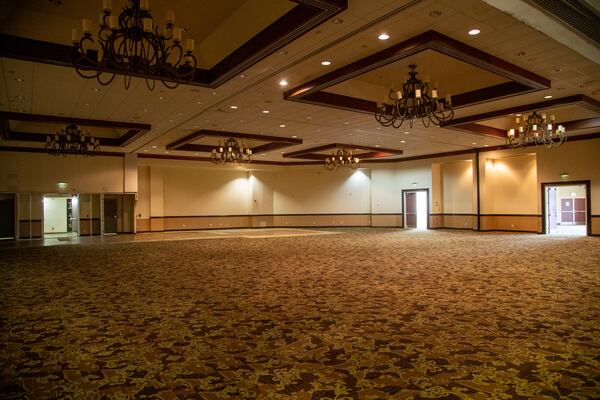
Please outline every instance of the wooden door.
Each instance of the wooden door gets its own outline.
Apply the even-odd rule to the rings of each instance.
[[[104,234],[116,234],[117,232],[118,213],[117,198],[110,198],[104,197]]]
[[[417,194],[414,192],[410,192],[405,194],[405,220],[406,228],[417,228]]]
[[[586,198],[573,198],[574,206],[574,222],[578,225],[585,225],[587,221],[587,209]]]
[[[568,223],[570,224],[574,222],[573,213],[573,199],[571,198],[561,198],[561,223]]]

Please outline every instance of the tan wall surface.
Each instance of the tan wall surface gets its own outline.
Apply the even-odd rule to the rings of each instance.
[[[473,163],[469,160],[441,164],[442,189],[443,213],[466,213],[471,214],[473,211]]]

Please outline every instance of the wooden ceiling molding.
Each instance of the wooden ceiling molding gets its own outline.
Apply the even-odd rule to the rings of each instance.
[[[142,123],[123,122],[72,117],[49,115],[9,112],[4,112],[0,111],[0,136],[3,141],[45,142],[49,133],[14,131],[11,129],[9,121],[17,121],[41,123],[56,124],[75,124],[79,126],[102,128],[113,128],[127,130],[118,138],[112,138],[96,136],[100,141],[100,146],[120,147],[124,147],[148,133],[151,129],[151,125]]]
[[[594,128],[600,128],[600,102],[592,98],[580,94],[556,99],[522,105],[459,118],[441,124],[442,127],[468,132],[484,136],[506,139],[507,131],[486,125],[482,122],[496,118],[509,116],[516,113],[525,113],[560,107],[576,105],[594,112],[599,115],[596,117],[567,121],[558,121],[567,131]]]
[[[215,147],[214,145],[194,144],[193,142],[205,137],[216,137],[225,139],[230,138],[254,140],[266,142],[265,143],[251,148],[253,154],[270,151],[304,143],[301,139],[264,135],[235,132],[206,130],[201,129],[171,143],[166,146],[166,150],[173,150],[210,153]]]
[[[216,88],[281,48],[337,14],[347,9],[347,0],[290,0],[296,3],[295,7],[236,49],[210,69],[197,68],[192,82],[184,81],[178,83],[209,88]],[[32,39],[6,34],[0,34],[0,57],[4,57],[68,67],[72,67],[71,56],[72,46]],[[160,76],[148,76],[137,74],[131,75],[137,77],[160,80]],[[91,58],[97,57],[97,52],[89,49],[88,54]],[[166,81],[178,82],[176,79],[162,79]],[[115,70],[106,72],[119,73]]]
[[[429,30],[419,35],[335,70],[285,92],[283,96],[287,100],[370,114],[374,114],[376,110],[376,102],[369,100],[327,92],[325,89],[359,76],[389,64],[427,50],[433,50],[509,79],[511,81],[458,94],[452,96],[452,101],[454,108],[458,108],[499,99],[550,88],[551,82],[547,79],[492,55],[435,31]]]
[[[332,151],[339,149],[353,150],[357,152],[352,154],[362,160],[376,159],[380,158],[403,154],[402,150],[357,145],[353,144],[332,143],[326,145],[310,148],[283,154],[283,158],[291,158],[315,160],[323,161],[331,155],[327,154],[322,154],[319,152]],[[365,152],[358,153],[361,149]],[[394,160],[386,160],[390,162]]]

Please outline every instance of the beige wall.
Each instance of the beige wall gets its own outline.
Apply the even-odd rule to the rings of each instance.
[[[161,230],[176,226],[204,226],[206,219],[189,221],[178,220],[170,221],[166,217],[202,217],[239,214],[243,219],[230,221],[232,225],[271,226],[276,224],[306,226],[319,225],[359,225],[402,226],[402,189],[428,188],[430,196],[430,213],[435,214],[476,214],[476,190],[472,165],[474,154],[385,164],[364,164],[362,170],[330,172],[319,166],[299,166],[287,167],[251,165],[251,169],[215,166],[205,162],[147,159],[137,159],[136,183],[130,183],[132,159],[126,168],[122,157],[75,157],[57,158],[41,154],[4,152],[0,158],[0,191],[28,193],[56,192],[56,182],[63,181],[69,183],[69,191],[76,190],[82,193],[122,192],[124,187],[137,186],[136,216],[138,228]],[[520,150],[505,150],[480,153],[481,213],[494,215],[481,222],[489,229],[509,229],[536,230],[541,220],[540,183],[560,181],[560,173],[569,173],[571,180],[592,180],[592,214],[600,216],[600,138],[588,141],[568,142],[557,149],[535,148]],[[433,216],[429,219],[433,227],[469,227],[469,217]],[[311,218],[312,214],[324,214],[318,218]],[[504,217],[497,214],[510,214]]]
[[[482,159],[483,165],[480,165],[480,178],[483,182],[481,189],[481,214],[539,214],[537,180],[536,154],[525,154],[513,153],[506,155],[488,154],[484,153]]]
[[[471,214],[474,212],[473,207],[473,164],[470,159],[465,161],[459,161],[441,164],[442,189],[441,187],[443,206],[443,213],[458,214]]]
[[[69,184],[65,192],[113,192],[118,193],[123,192],[124,184],[124,159],[120,157],[105,157],[101,156],[89,157],[76,156],[62,157],[57,157],[45,154],[12,152],[0,152],[0,191],[15,192],[29,192],[56,193],[61,191],[57,188],[57,182],[63,182]]]

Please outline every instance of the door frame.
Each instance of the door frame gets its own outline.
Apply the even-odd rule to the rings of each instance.
[[[591,180],[580,180],[578,181],[570,181],[548,182],[541,182],[541,189],[542,223],[542,234],[548,234],[547,230],[546,215],[546,188],[554,186],[572,186],[583,185],[587,188],[585,189],[586,195],[586,236],[590,236],[592,227],[591,225],[592,221],[591,214]]]
[[[77,204],[77,214],[78,216],[76,220],[77,226],[77,237],[81,236],[80,235],[79,218],[79,192],[74,192],[70,193],[41,193],[42,199],[42,203],[45,197],[57,197],[71,199],[76,195],[78,199]],[[45,212],[45,208],[43,204],[42,207],[41,231],[41,238],[44,239],[45,235],[44,229],[44,225],[46,217]],[[72,223],[74,222],[72,219]],[[30,211],[31,214],[31,208]]]
[[[405,222],[406,221],[405,208],[405,194],[412,192],[426,192],[427,201],[426,202],[427,209],[426,210],[426,229],[430,229],[429,216],[430,207],[429,204],[430,199],[429,198],[429,188],[415,188],[411,189],[401,189],[402,201],[402,215],[403,229],[407,229]]]

